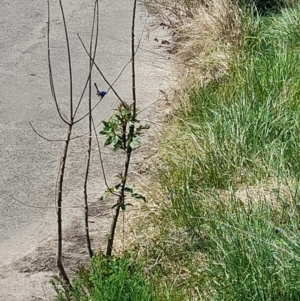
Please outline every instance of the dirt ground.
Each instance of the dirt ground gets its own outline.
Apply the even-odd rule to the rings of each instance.
[[[53,292],[49,282],[50,277],[56,272],[56,233],[55,186],[63,142],[49,142],[37,136],[32,129],[29,123],[42,135],[50,139],[63,139],[67,129],[59,119],[50,93],[47,60],[47,0],[23,0],[15,1],[1,0],[0,35],[0,161],[0,301],[53,300]],[[139,4],[136,27],[137,42],[141,37],[141,43],[136,59],[138,107],[143,111],[140,118],[144,119],[152,126],[146,137],[142,147],[134,157],[132,162],[137,171],[153,150],[153,143],[160,120],[161,113],[166,107],[164,96],[159,90],[167,91],[170,87],[172,70],[167,46],[160,41],[168,39],[168,31],[162,29],[150,30],[152,22],[143,7]],[[78,264],[87,260],[83,222],[83,186],[87,149],[87,136],[83,135],[80,139],[72,140],[66,174],[63,223],[64,229],[64,262],[70,275]],[[100,2],[100,24],[98,52],[96,62],[110,82],[114,81],[130,58],[130,45],[132,1],[124,0],[113,1],[104,0]],[[77,37],[77,32],[88,44],[92,25],[93,1],[89,0],[76,1],[64,0],[63,3],[69,30],[73,68],[74,98],[78,101],[86,79],[89,61]],[[58,0],[51,2],[51,50],[56,92],[63,112],[68,113],[69,87],[66,48]],[[105,189],[95,143],[88,189],[91,204],[90,221],[93,248],[97,249],[104,245],[110,225],[111,203],[100,204],[99,197]],[[108,180],[111,185],[115,182],[115,174],[120,170],[121,154],[114,154],[108,149],[103,149],[104,162]],[[110,91],[93,113],[97,124],[108,117],[117,104],[117,98]],[[124,100],[131,101],[131,70],[128,66],[114,87]],[[80,135],[85,134],[87,129],[87,120],[74,127],[74,133]],[[95,71],[93,79],[102,91],[108,88],[99,74]],[[86,112],[87,106],[86,101],[78,112],[78,117]],[[94,95],[93,103],[97,101],[98,96]]]

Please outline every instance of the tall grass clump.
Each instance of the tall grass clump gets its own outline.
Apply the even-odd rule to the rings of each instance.
[[[239,40],[240,32],[240,13],[236,5],[230,0],[196,0],[187,1],[173,0],[146,0],[146,4],[150,12],[156,14],[161,21],[161,24],[168,27],[172,34],[171,50],[176,56],[177,66],[181,74],[188,74],[189,80],[199,83],[205,83],[210,77],[219,78],[226,73],[229,59],[231,51],[236,48]]]
[[[201,257],[201,267],[192,267],[187,263],[188,270],[187,283],[192,284],[188,300],[283,300],[287,301],[300,300],[300,284],[298,273],[300,266],[299,199],[300,147],[300,113],[299,100],[300,84],[299,35],[300,5],[289,8],[283,8],[276,13],[243,15],[238,47],[228,65],[227,73],[216,80],[212,77],[209,83],[204,86],[187,87],[187,99],[183,100],[176,111],[161,144],[160,158],[157,162],[155,176],[170,205],[168,209],[172,220],[166,227],[180,229],[189,235],[190,247],[186,249],[188,260]]]
[[[247,196],[247,203],[232,192],[224,204],[219,199],[211,200],[208,216],[206,223],[206,232],[211,245],[207,250],[207,267],[205,275],[211,296],[209,300],[275,300],[300,300],[300,284],[298,273],[300,267],[299,222],[299,212],[296,205],[286,199],[277,199],[277,207],[271,206],[268,199],[263,197],[256,199]]]
[[[133,261],[128,254],[121,257],[106,257],[100,254],[93,257],[89,267],[83,267],[78,270],[77,275],[73,281],[71,290],[61,290],[58,284],[53,284],[57,292],[57,300],[64,301],[70,300],[79,301],[99,300],[112,301],[153,301],[158,300],[156,297],[155,288],[151,286],[144,276],[141,270],[141,266]]]

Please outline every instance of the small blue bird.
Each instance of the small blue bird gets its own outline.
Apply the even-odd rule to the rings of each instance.
[[[108,92],[103,91],[99,91],[98,90],[97,95],[103,98],[107,93]]]
[[[96,83],[93,84],[95,85],[97,92],[97,96],[101,97],[102,98],[108,93],[104,91],[99,91],[98,87],[97,87]]]

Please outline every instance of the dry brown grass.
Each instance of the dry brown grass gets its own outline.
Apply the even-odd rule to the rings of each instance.
[[[165,198],[158,187],[154,187],[154,183],[150,180],[149,175],[144,178],[136,179],[138,183],[136,186],[139,191],[143,191],[143,194],[146,198],[147,202],[140,201],[132,199],[127,200],[128,203],[133,204],[125,211],[123,211],[117,227],[117,232],[114,249],[115,253],[120,254],[129,249],[135,248],[137,256],[140,256],[145,250],[149,248],[156,239],[161,236],[162,226],[162,214],[163,208],[169,207]],[[169,215],[169,217],[165,216],[169,221],[165,220],[166,223],[172,222]]]
[[[232,51],[237,46],[241,29],[240,14],[237,7],[229,0],[193,1],[176,1],[169,0],[165,1],[161,0],[148,0],[147,5],[150,12],[155,13],[161,21],[161,24],[167,25],[173,32],[173,50],[176,55],[176,60],[181,71],[181,74],[187,74],[189,79],[204,83],[211,79],[219,79],[222,75],[226,74]]]
[[[192,19],[182,25],[178,30],[178,41],[175,41],[176,52],[182,62],[186,64],[191,69],[195,69],[197,75],[219,77],[226,71],[230,55],[230,50],[236,45],[240,31],[239,27],[240,25],[239,16],[236,9],[229,0],[213,0],[208,6],[200,6],[195,9]]]
[[[264,183],[260,183],[260,185],[256,186],[247,187],[241,188],[237,191],[235,195],[237,199],[243,202],[245,206],[252,205],[261,202],[262,200],[266,202],[270,207],[274,209],[281,208],[283,203],[287,204],[292,209],[295,196],[295,190],[296,184],[290,179],[288,180],[286,179],[281,182],[278,182],[278,179],[270,179]]]

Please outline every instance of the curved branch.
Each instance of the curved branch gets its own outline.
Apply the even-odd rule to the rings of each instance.
[[[51,58],[50,45],[50,0],[47,1],[48,5],[48,20],[47,25],[48,23],[47,30],[47,39],[48,57],[48,63],[49,77],[51,93],[54,100],[57,111],[62,121],[68,125],[71,123],[66,119],[63,116],[60,110],[57,99],[55,90],[53,77],[52,70]]]
[[[93,24],[91,36],[91,40],[93,38],[94,32],[95,16],[96,4],[97,2],[97,17],[96,21],[97,21],[96,27],[95,42],[94,50],[93,55],[93,61],[95,58],[97,49],[99,32],[99,6],[98,1],[99,0],[95,1],[94,15],[93,20]],[[87,86],[91,78],[91,72],[90,72],[87,79],[86,83],[77,106],[75,110],[74,117],[74,119],[78,110],[82,100]],[[86,117],[89,113],[88,113],[84,116]],[[84,118],[80,118],[80,122],[82,119]],[[93,64],[91,68],[92,70],[93,66]]]
[[[90,258],[94,257],[93,256],[93,251],[92,249],[88,221],[89,214],[88,195],[88,180],[90,168],[91,161],[92,143],[92,104],[91,106],[92,98],[91,90],[92,84],[92,75],[93,63],[91,57],[89,60],[89,94],[88,98],[89,114],[89,130],[88,149],[88,153],[87,160],[85,177],[84,184],[84,196],[85,218],[85,224],[86,236],[87,246]],[[95,0],[94,13],[93,18],[93,22],[90,41],[90,56],[92,56],[93,40],[94,32],[95,18],[97,14],[97,26],[96,39],[94,49],[93,58],[94,60],[96,52],[98,37],[98,25],[99,15],[98,4],[98,0]]]
[[[64,139],[51,139],[47,138],[39,133],[37,131],[33,126],[31,122],[29,122],[30,125],[32,129],[35,133],[37,135],[43,139],[49,142],[63,142],[66,140]]]
[[[14,204],[16,202],[27,207],[38,209],[55,209],[58,207],[54,206],[39,206],[27,204],[26,203],[21,201],[17,199],[11,195],[10,197],[15,200],[14,201],[12,204]],[[64,207],[64,209],[82,209],[84,208],[77,206],[73,206],[75,207]]]
[[[59,0],[63,21],[64,26],[65,36],[67,47],[67,51],[69,67],[70,88],[70,121],[72,122],[74,118],[73,115],[73,85],[72,70],[71,57],[70,50],[69,39],[66,22],[62,2],[63,1]]]

